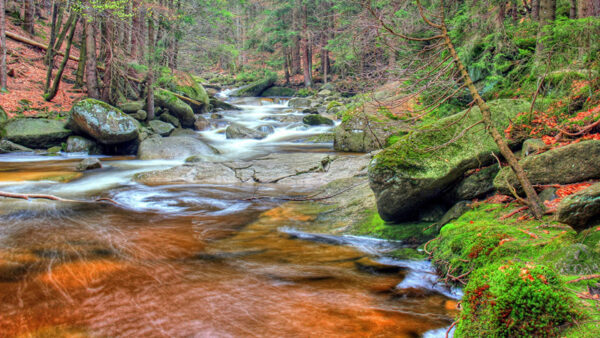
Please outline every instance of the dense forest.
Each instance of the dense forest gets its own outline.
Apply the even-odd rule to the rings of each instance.
[[[600,325],[600,0],[95,0],[0,0],[0,290],[0,336],[89,336],[310,336],[536,336],[599,337]]]

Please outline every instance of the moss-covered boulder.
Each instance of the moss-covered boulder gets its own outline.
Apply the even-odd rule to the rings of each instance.
[[[153,131],[155,133],[162,136],[168,136],[175,128],[172,124],[157,120],[153,120],[148,123],[148,125],[149,129]]]
[[[144,110],[146,106],[145,102],[141,100],[137,101],[129,101],[119,104],[118,103],[118,108],[122,110],[124,113],[129,114],[134,114],[138,112],[140,110]]]
[[[97,143],[91,140],[81,136],[70,136],[67,140],[65,152],[70,153],[84,153],[97,155],[102,153],[101,148]]]
[[[7,121],[3,126],[1,132],[3,138],[15,143],[29,148],[44,149],[55,146],[59,146],[73,133],[66,128],[65,122],[56,120],[37,118],[19,118]]]
[[[296,95],[297,91],[291,88],[274,86],[274,87],[269,88],[262,93],[260,97],[291,97]]]
[[[157,80],[157,85],[162,88],[171,92],[190,99],[185,102],[193,109],[195,113],[202,113],[208,111],[209,105],[209,97],[205,89],[194,77],[189,74],[177,71],[173,72],[164,68]]]
[[[334,122],[330,119],[320,115],[316,114],[310,114],[303,117],[303,123],[307,125],[314,126],[326,125],[333,126]]]
[[[240,110],[242,109],[238,107],[223,101],[219,100],[215,98],[211,97],[210,100],[210,105],[211,105],[213,109],[232,110]]]
[[[498,165],[496,164],[483,168],[469,175],[460,181],[457,185],[453,187],[447,195],[448,199],[453,201],[470,200],[480,197],[492,192],[494,189],[493,181],[500,169]]]
[[[181,128],[181,122],[176,117],[172,115],[167,112],[163,112],[160,116],[159,119],[164,122],[169,123],[176,127],[177,128]]]
[[[118,144],[134,140],[138,137],[139,134],[137,121],[123,112],[119,109],[99,100],[91,99],[86,99],[76,103],[72,108],[70,114],[69,127],[77,133],[89,136],[101,144],[110,145]]]
[[[597,183],[588,188],[578,192],[563,199],[560,203],[557,210],[557,217],[560,222],[568,224],[577,229],[583,229],[589,225],[594,225],[600,223],[600,183]]]
[[[349,152],[368,152],[381,149],[388,145],[388,140],[395,135],[406,133],[408,127],[401,122],[372,116],[348,115],[334,131],[334,149],[338,151]],[[331,109],[336,108],[340,108],[338,106]]]
[[[600,178],[600,141],[596,140],[589,140],[550,150],[542,154],[529,156],[519,162],[522,166],[532,184],[569,184],[595,178]],[[510,184],[518,191],[522,191],[516,176],[509,167],[503,167],[494,180],[494,185],[499,192],[506,194],[510,194]]]
[[[439,195],[459,179],[467,170],[486,165],[493,160],[492,153],[499,153],[498,147],[481,124],[466,131],[462,137],[457,137],[467,128],[481,120],[481,112],[475,106],[467,115],[463,112],[420,127],[407,135],[401,137],[391,147],[387,148],[375,157],[369,167],[370,184],[377,198],[378,211],[384,220],[401,222],[414,218],[420,207]],[[496,128],[503,130],[508,126],[510,118],[514,118],[519,112],[527,111],[529,103],[522,100],[497,100],[489,103]]]
[[[194,124],[195,120],[194,112],[190,105],[185,102],[174,95],[174,93],[168,90],[160,89],[155,92],[155,104],[160,107],[169,110],[170,114],[176,117],[180,122],[182,126],[188,128],[192,128]]]
[[[264,78],[251,83],[236,90],[231,93],[231,96],[240,97],[259,97],[264,91],[273,86],[277,79],[277,75],[272,75]]]

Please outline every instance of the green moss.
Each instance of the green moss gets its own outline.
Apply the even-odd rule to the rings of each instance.
[[[542,265],[528,264],[517,262],[510,262],[506,264],[496,264],[487,266],[475,272],[469,284],[465,289],[461,319],[457,327],[456,335],[467,337],[482,337],[552,336],[559,333],[563,325],[567,325],[580,316],[573,309],[574,302],[558,275],[551,269]]]
[[[369,236],[391,240],[402,241],[416,247],[424,243],[433,238],[437,235],[437,228],[431,225],[433,224],[426,222],[418,223],[410,223],[396,224],[385,222],[376,210],[367,210],[364,212],[366,221],[358,225],[352,232],[357,235]]]
[[[342,104],[336,101],[332,101],[330,102],[329,102],[327,106],[327,110],[329,110],[335,107],[343,106]]]

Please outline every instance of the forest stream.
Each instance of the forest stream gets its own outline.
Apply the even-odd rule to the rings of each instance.
[[[257,190],[254,184],[148,186],[135,182],[132,177],[137,173],[180,165],[183,161],[142,161],[129,157],[100,157],[104,168],[80,173],[75,171],[76,164],[85,156],[67,155],[53,156],[9,154],[0,156],[0,185],[2,190],[17,193],[50,194],[74,200],[94,201],[98,198],[110,198],[117,203],[81,203],[4,199],[0,201],[0,316],[0,336],[79,334],[94,336],[153,336],[252,337],[258,336],[315,337],[373,336],[382,337],[444,337],[456,313],[457,294],[436,283],[437,278],[428,262],[392,260],[384,255],[402,244],[364,237],[324,235],[301,232],[302,224],[313,219],[287,204],[285,198],[304,196],[308,191],[266,185]],[[243,110],[220,113],[212,130],[198,132],[198,136],[220,152],[212,161],[248,159],[271,153],[333,153],[332,143],[309,143],[307,138],[327,131],[329,127],[312,127],[265,118],[287,110],[286,101],[246,98],[233,100]],[[262,140],[226,140],[222,128],[234,121],[253,128],[269,122],[275,132]]]

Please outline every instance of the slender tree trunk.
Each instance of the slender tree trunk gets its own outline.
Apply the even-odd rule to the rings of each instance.
[[[5,14],[5,4],[4,0],[0,0],[0,92],[7,91],[7,76],[6,59],[7,49],[6,45],[5,22],[6,21]]]
[[[96,44],[94,28],[94,18],[88,13],[86,20],[86,29],[85,27],[86,35],[86,62],[85,67],[86,81],[88,96],[96,99],[100,98],[100,94],[98,86],[96,54]]]
[[[290,80],[289,65],[288,51],[288,47],[284,45],[282,50],[284,61],[284,68],[285,80],[285,84],[289,84]]]
[[[572,19],[577,19],[577,0],[570,0],[570,7],[569,18]]]
[[[154,67],[155,55],[153,51],[155,43],[154,41],[155,29],[155,23],[154,16],[152,13],[148,19],[148,36],[147,40],[148,44],[148,63],[147,86],[147,93],[148,91],[147,100],[147,121],[151,121],[155,118],[154,99]]]
[[[62,77],[63,73],[68,62],[71,48],[75,30],[77,25],[78,17],[76,17],[73,21],[70,29],[68,34],[67,43],[65,51],[65,55],[58,70],[51,88],[44,96],[45,101],[51,101],[56,95],[58,91]]]
[[[25,31],[32,35],[35,34],[35,29],[34,25],[35,19],[35,4],[34,0],[24,0],[24,27]]]
[[[540,219],[544,213],[541,201],[518,160],[500,133],[493,124],[490,108],[480,95],[465,67],[460,59],[448,34],[445,24],[442,28],[442,33],[444,37],[444,42],[461,74],[462,78],[470,93],[480,109],[484,123],[488,132],[499,148],[500,152],[507,161],[515,174],[525,192],[530,205],[529,206],[536,218]]]
[[[53,47],[55,43],[57,35],[58,27],[57,22],[58,24],[59,18],[62,23],[62,16],[63,12],[62,7],[59,2],[55,0],[53,6],[50,38],[44,61],[45,65],[50,65],[54,55]]]
[[[540,61],[544,50],[544,46],[542,41],[545,35],[544,32],[544,27],[551,23],[555,20],[556,10],[556,0],[540,0],[540,5],[539,22],[540,22],[538,34],[538,42],[536,48],[536,57],[538,61]]]
[[[303,69],[304,83],[306,88],[312,87],[312,79],[311,64],[308,38],[307,15],[307,7],[303,5],[302,10],[303,28],[301,36],[301,44]]]
[[[78,67],[76,73],[76,79],[74,87],[77,88],[83,88],[85,85],[84,76],[85,78],[85,68],[87,56],[86,30],[86,26],[84,22],[80,41],[80,58],[78,63]]]
[[[531,10],[532,19],[536,21],[539,21],[540,15],[539,16],[540,10],[540,0],[532,0],[532,12]]]
[[[76,14],[72,9],[70,13],[66,23],[65,24],[62,28],[60,33],[58,36],[54,45],[54,49],[56,50],[60,50],[71,25],[76,16]]]

